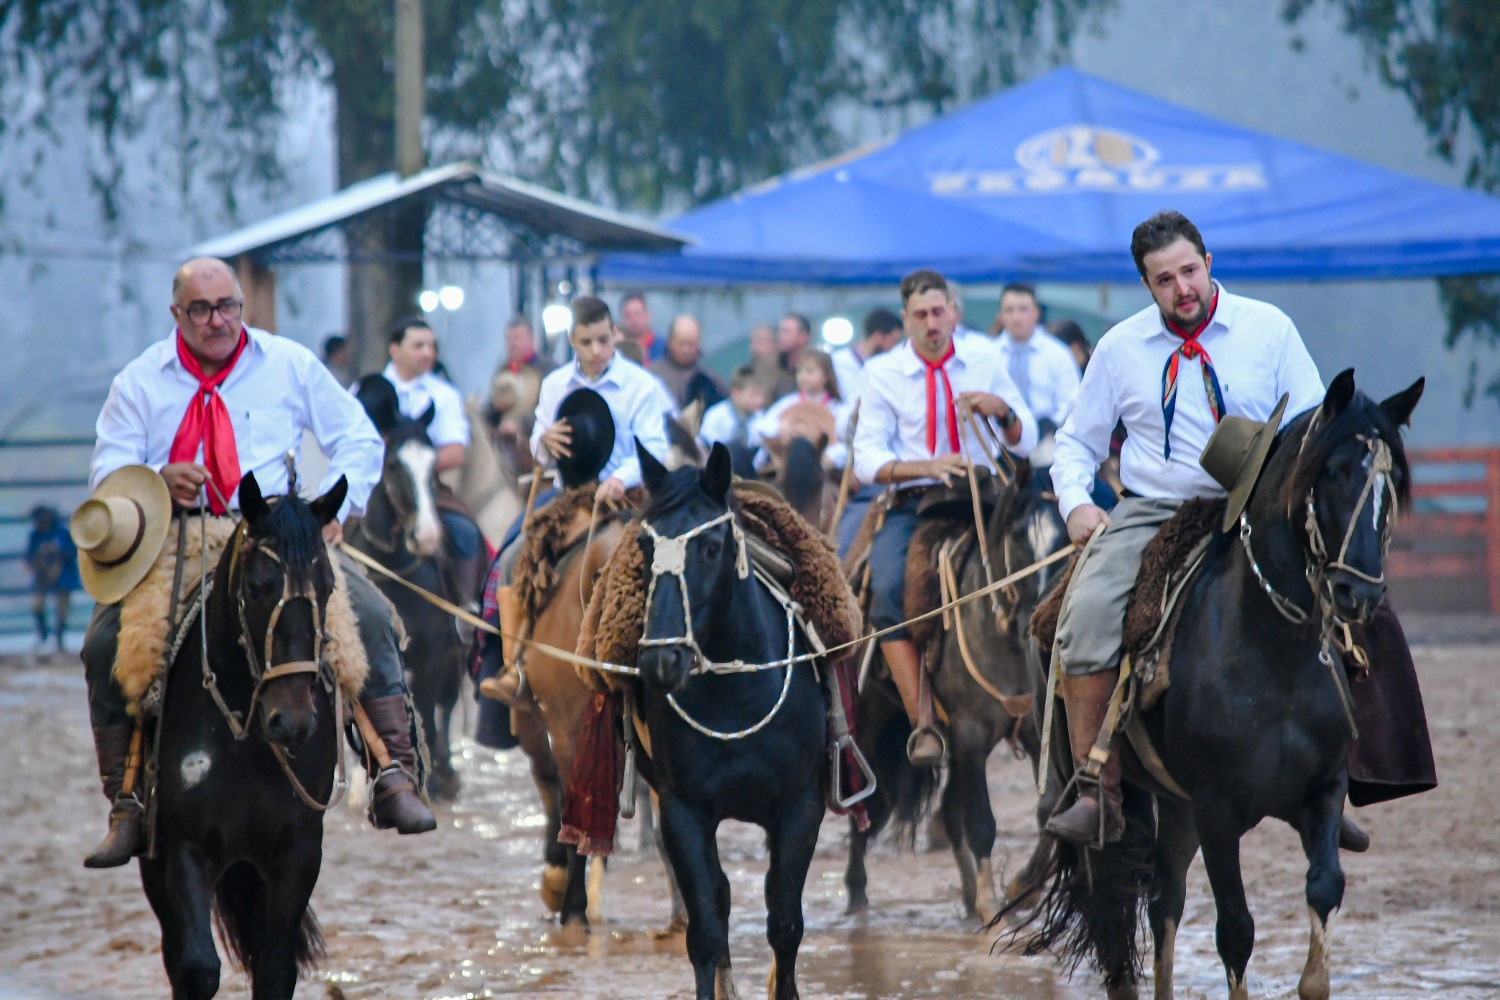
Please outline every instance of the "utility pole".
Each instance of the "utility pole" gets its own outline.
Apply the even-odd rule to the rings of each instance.
[[[424,113],[424,36],[422,0],[395,0],[395,132],[396,166],[403,179],[419,172],[425,167],[421,130]]]

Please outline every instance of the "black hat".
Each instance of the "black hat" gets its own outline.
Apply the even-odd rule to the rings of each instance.
[[[556,465],[564,488],[573,488],[595,481],[608,462],[615,444],[615,422],[608,405],[598,391],[581,386],[562,400],[557,413],[557,421],[567,420],[571,432],[570,457],[558,457]]]

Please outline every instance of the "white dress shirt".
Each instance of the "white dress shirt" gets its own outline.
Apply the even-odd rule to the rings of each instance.
[[[1122,420],[1128,433],[1121,455],[1121,480],[1127,489],[1146,498],[1177,499],[1222,495],[1225,491],[1202,469],[1198,459],[1215,426],[1198,360],[1180,360],[1170,458],[1164,458],[1165,424],[1162,407],[1164,366],[1184,341],[1167,329],[1155,302],[1114,327],[1101,338],[1085,372],[1073,411],[1057,435],[1052,475],[1063,517],[1090,500],[1089,490],[1099,465],[1108,457],[1110,439],[1117,422]],[[1229,293],[1220,284],[1216,315],[1198,338],[1211,360],[1224,397],[1225,413],[1265,421],[1284,392],[1291,395],[1282,424],[1323,401],[1325,386],[1293,322],[1273,305]]]
[[[468,445],[470,440],[470,428],[459,393],[453,386],[431,372],[427,372],[410,381],[402,380],[393,362],[388,364],[381,374],[396,388],[400,413],[411,419],[420,418],[430,404],[434,407],[434,418],[428,429],[428,435],[434,446],[440,448],[453,444]]]
[[[851,407],[859,398],[862,388],[864,366],[869,362],[856,349],[855,345],[848,345],[835,350],[830,356],[838,383],[841,398]]]
[[[263,495],[285,494],[288,482],[282,456],[290,450],[300,459],[303,430],[310,431],[330,463],[317,492],[326,492],[342,474],[348,481],[348,494],[338,518],[361,513],[382,472],[383,442],[359,402],[349,395],[311,351],[292,341],[246,326],[249,343],[218,392],[229,412],[242,474],[253,472]],[[175,328],[171,335],[149,347],[116,376],[95,427],[97,439],[89,470],[91,490],[109,473],[128,464],[146,464],[159,470],[167,464],[172,443],[199,383],[178,361]],[[238,490],[228,505],[238,507]]]
[[[585,377],[576,361],[550,373],[542,380],[530,445],[533,456],[542,464],[551,464],[553,458],[541,443],[542,435],[556,422],[558,410],[564,398],[575,389],[585,387],[596,390],[608,404],[615,423],[614,449],[599,478],[618,478],[627,489],[641,484],[641,469],[635,446],[637,436],[655,458],[665,462],[669,449],[664,421],[670,412],[670,399],[657,378],[617,353],[599,378],[591,381]]]
[[[909,340],[893,350],[869,361],[865,368],[865,381],[854,445],[855,474],[862,483],[875,484],[877,471],[891,461],[922,462],[935,456],[927,447],[926,365]],[[1020,441],[1007,449],[1024,458],[1038,441],[1034,417],[1000,363],[997,352],[972,337],[954,340],[954,355],[945,366],[955,401],[963,392],[978,391],[994,394],[1006,402],[1021,421]],[[940,377],[936,378],[937,456],[950,453],[945,390]],[[961,440],[973,464],[993,468],[983,444],[963,425]],[[904,485],[920,485],[934,480],[914,480]]]
[[[1031,410],[1038,420],[1050,420],[1055,426],[1061,426],[1071,410],[1080,385],[1081,373],[1070,349],[1054,336],[1039,327],[1025,343],[1018,343],[1006,332],[993,340],[1008,374],[1022,391]],[[1024,364],[1027,377],[1024,385],[1015,377],[1013,364]],[[1024,357],[1013,362],[1019,352]]]
[[[708,449],[715,443],[734,444],[737,429],[742,423],[745,428],[745,439],[742,443],[751,447],[758,447],[762,440],[756,428],[761,411],[747,415],[742,420],[734,407],[732,399],[726,398],[713,405],[705,411],[699,427],[699,439]]]

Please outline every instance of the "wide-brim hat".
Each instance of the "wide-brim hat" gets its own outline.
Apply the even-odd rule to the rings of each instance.
[[[1220,420],[1200,455],[1199,462],[1203,469],[1228,492],[1228,499],[1222,530],[1228,532],[1233,528],[1247,504],[1279,429],[1282,415],[1288,403],[1289,395],[1284,393],[1268,419],[1263,422],[1240,416],[1226,415]]]
[[[165,544],[172,513],[171,495],[161,474],[147,465],[127,465],[108,474],[90,497],[73,512],[68,530],[77,550],[81,581],[86,592],[101,604],[117,604],[144,579]]]
[[[535,369],[528,366],[514,372],[504,367],[493,377],[490,388],[490,399],[492,404],[502,396],[509,395],[513,400],[509,412],[529,414],[535,410],[539,394],[540,377]]]
[[[837,439],[836,419],[829,407],[821,403],[807,400],[801,400],[786,407],[778,417],[778,434],[785,442],[800,436],[815,443],[821,434],[830,443]]]
[[[595,481],[608,463],[615,444],[615,426],[613,416],[607,403],[596,390],[580,386],[563,399],[557,413],[557,421],[566,420],[571,431],[570,456],[558,456],[556,463],[559,477],[565,488],[573,488]]]

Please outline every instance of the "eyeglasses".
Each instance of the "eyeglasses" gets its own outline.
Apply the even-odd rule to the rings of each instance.
[[[243,301],[234,299],[223,299],[216,303],[199,300],[190,303],[183,308],[187,315],[194,323],[201,324],[209,321],[213,313],[217,312],[226,322],[234,322],[240,318],[243,306]]]

